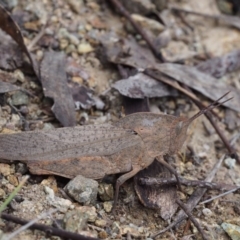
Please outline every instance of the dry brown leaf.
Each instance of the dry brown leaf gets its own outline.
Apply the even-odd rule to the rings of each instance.
[[[118,90],[122,95],[133,98],[142,98],[147,97],[151,98],[156,97],[171,96],[175,96],[177,95],[177,91],[158,81],[142,73],[139,73],[126,79],[123,79],[116,82],[112,85],[112,87]]]
[[[40,70],[42,86],[43,86],[44,95],[53,99],[54,103],[52,109],[57,119],[61,122],[63,126],[75,126],[76,122],[75,117],[75,108],[73,99],[69,88],[67,84],[67,77],[65,69],[65,55],[62,53],[56,52],[50,51],[52,52],[46,52],[43,59],[41,63]]]

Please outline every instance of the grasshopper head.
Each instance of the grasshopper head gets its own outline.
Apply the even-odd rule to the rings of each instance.
[[[172,125],[170,132],[170,137],[169,152],[167,153],[171,154],[175,154],[175,153],[180,150],[186,139],[187,135],[187,130],[189,126],[190,122],[187,119],[183,118],[178,118],[176,122]]]

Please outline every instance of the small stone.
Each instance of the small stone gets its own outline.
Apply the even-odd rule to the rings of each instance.
[[[83,5],[83,1],[81,0],[67,0],[67,2],[72,10],[76,13],[80,14],[81,12],[82,7]]]
[[[236,161],[235,159],[231,158],[226,158],[224,161],[225,166],[230,169],[233,169],[235,167]]]
[[[48,178],[43,180],[41,183],[41,185],[47,186],[51,188],[56,194],[58,191],[57,182],[55,177],[53,176],[49,176]]]
[[[102,228],[106,226],[107,222],[105,220],[101,219],[97,219],[95,222],[95,225]]]
[[[72,202],[70,200],[61,198],[60,197],[56,197],[54,193],[53,189],[47,186],[44,186],[44,190],[47,196],[46,197],[46,198],[50,205],[55,207],[58,208],[59,211],[65,213],[69,209],[72,207]]]
[[[170,41],[167,46],[161,49],[161,52],[164,58],[165,59],[170,62],[182,61],[182,60],[191,58],[192,57],[196,55],[196,52],[192,51],[187,44],[181,41]]]
[[[25,79],[25,77],[23,73],[23,72],[18,69],[14,71],[13,75],[16,79],[22,83],[24,83]]]
[[[145,17],[144,17],[141,15],[135,14],[131,14],[131,16],[142,28],[147,29],[152,32],[155,36],[157,36],[163,31],[165,27],[162,24],[155,20]],[[128,31],[133,32],[135,32],[135,30],[129,23],[125,26],[127,26]]]
[[[116,222],[113,222],[112,226],[111,230],[112,228],[112,233],[119,234],[121,233],[121,229],[119,223],[115,221]]]
[[[29,101],[28,95],[21,91],[18,91],[12,95],[12,104],[16,106],[22,105],[26,105],[30,102]]]
[[[18,126],[20,122],[20,118],[18,114],[12,114],[10,125],[11,124],[14,126]]]
[[[128,231],[130,235],[137,238],[140,237],[140,233],[139,232],[136,228],[128,226],[124,226],[123,228],[122,226],[122,232],[124,235],[128,233]]]
[[[8,175],[10,176],[7,176],[8,181],[13,185],[16,187],[17,187],[19,183],[17,178],[15,177],[17,176],[12,175]]]
[[[113,188],[112,184],[100,183],[99,185],[98,192],[99,196],[102,201],[108,201],[113,200],[114,194]]]
[[[27,115],[29,112],[29,108],[26,106],[21,106],[19,109],[20,113],[24,114],[22,115]]]
[[[75,76],[77,77],[72,77],[72,81],[80,84],[83,84],[83,79],[81,77]]]
[[[112,209],[113,205],[114,204],[110,201],[107,201],[103,203],[104,210],[108,213],[110,213]]]
[[[6,195],[5,191],[1,188],[0,189],[0,199],[4,199]]]
[[[90,44],[88,43],[80,43],[78,46],[78,53],[82,54],[87,53],[94,51],[94,50]]]
[[[224,222],[224,223],[221,224],[221,226],[224,230],[229,236],[232,240],[239,240],[240,238],[240,228],[239,226]]]
[[[97,196],[98,186],[98,182],[94,180],[86,178],[80,175],[78,175],[67,184],[64,188],[67,194],[76,200],[78,202],[87,205],[95,203]]]
[[[86,214],[87,216],[88,222],[95,222],[97,217],[96,208],[92,206],[93,207],[87,206],[82,206],[77,208],[75,209],[77,209],[81,212]]]
[[[202,211],[202,212],[205,216],[209,217],[213,214],[211,210],[208,208],[204,208]]]
[[[6,177],[7,176],[11,174],[11,170],[10,165],[2,163],[0,163],[0,173],[4,176]]]
[[[63,50],[66,48],[67,48],[68,44],[69,46],[69,41],[67,39],[63,38],[64,39],[60,39],[59,43],[60,41],[60,49]]]
[[[71,45],[68,45],[65,52],[67,53],[65,54],[71,54],[69,53],[76,52],[77,51],[75,46],[73,44],[69,44]]]
[[[82,212],[77,209],[66,213],[63,220],[65,224],[65,228],[67,231],[79,233],[85,228],[86,228],[87,222],[88,217],[87,214]]]
[[[101,239],[105,239],[109,236],[108,235],[105,231],[100,231],[98,235],[99,238]]]

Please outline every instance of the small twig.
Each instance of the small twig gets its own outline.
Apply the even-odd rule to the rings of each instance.
[[[180,192],[181,190],[181,185],[178,174],[172,166],[162,159],[162,157],[157,157],[157,161],[159,162],[164,166],[175,176],[177,184],[178,184],[179,190]]]
[[[202,197],[205,193],[207,189],[203,188],[198,188],[200,189],[195,190],[188,200],[187,202],[188,208],[191,211],[198,203]],[[185,219],[186,219],[186,215],[184,211],[182,209],[177,215],[175,218],[175,219],[169,226],[164,229],[154,233],[151,237],[154,238],[163,233],[167,231],[175,226],[181,222]],[[209,174],[206,178],[205,181],[209,182],[213,180],[214,177],[221,165],[225,156],[224,154],[219,161],[215,164],[213,168]]]
[[[138,24],[134,21],[129,13],[124,7],[118,0],[111,0],[111,1],[123,16],[127,18],[130,23],[131,23],[134,28],[142,37],[146,42],[153,53],[161,62],[164,62],[163,58],[161,54],[158,50],[154,45],[145,32]]]
[[[236,189],[236,186],[231,185],[214,183],[198,180],[191,180],[179,177],[179,181],[181,185],[189,186],[194,187],[206,188],[212,190],[227,191],[231,190]],[[175,185],[178,183],[176,179],[174,178],[158,178],[150,177],[147,177],[143,178],[139,178],[140,184],[148,186],[156,185],[161,186],[171,185]]]
[[[240,190],[240,187],[236,187],[238,188],[235,188],[226,192],[213,197],[202,202],[199,204],[204,204],[214,200],[216,199],[224,196],[234,192],[238,190],[239,188]]]
[[[12,233],[8,235],[4,238],[4,240],[8,240],[12,239],[18,235],[20,233],[24,231],[34,224],[35,223],[40,220],[44,218],[53,213],[57,212],[57,209],[53,209],[49,211],[41,214],[34,219],[30,221],[26,224],[21,227]]]
[[[31,229],[35,229],[40,230],[46,233],[63,238],[75,240],[100,240],[97,238],[93,238],[84,236],[76,233],[70,232],[60,229],[52,227],[47,225],[34,223],[34,224],[29,227]],[[2,212],[1,217],[2,219],[13,222],[19,224],[23,225],[28,223],[28,221],[21,219],[15,216],[3,213]]]
[[[182,202],[178,199],[176,199],[176,202],[188,216],[189,218],[198,230],[199,232],[202,236],[203,240],[207,240],[208,239],[205,234],[200,225],[193,216],[187,206]]]
[[[33,50],[33,48],[37,43],[43,36],[45,34],[45,30],[47,25],[47,22],[42,28],[41,30],[33,39],[28,45],[27,48],[29,52]]]
[[[25,131],[29,131],[30,130],[29,126],[29,122],[24,118],[20,112],[11,102],[12,101],[8,101],[9,106],[17,113],[19,117],[22,122],[22,124],[25,126],[23,127]]]
[[[93,229],[94,230],[100,231],[104,231],[104,229],[91,224],[87,224],[89,228]]]

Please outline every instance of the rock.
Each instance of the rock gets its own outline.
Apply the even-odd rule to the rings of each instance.
[[[1,188],[0,189],[0,199],[4,199],[6,195],[5,191]]]
[[[159,35],[164,29],[165,28],[162,24],[155,20],[145,17],[142,16],[137,14],[132,14],[131,16],[135,22],[141,26],[142,28],[146,29],[152,33],[155,37]],[[131,32],[135,32],[135,30],[129,22],[126,26],[128,31]]]
[[[108,223],[104,220],[102,219],[98,219],[95,221],[95,225],[99,227],[104,228],[107,224]]]
[[[80,42],[78,38],[73,34],[69,33],[66,28],[62,28],[60,29],[59,29],[58,33],[58,37],[60,41],[60,43],[62,39],[66,39],[72,44],[77,46]]]
[[[212,211],[208,208],[204,208],[202,211],[203,214],[207,217],[213,216],[212,215]]]
[[[113,222],[112,226],[111,230],[112,228],[112,233],[119,234],[121,234],[121,229],[119,223],[115,221],[116,222]]]
[[[61,198],[60,197],[56,197],[54,193],[53,189],[47,186],[44,186],[44,190],[47,195],[46,199],[50,205],[54,206],[54,207],[58,208],[59,211],[65,213],[69,208],[73,207],[72,202],[70,200]]]
[[[18,91],[12,95],[12,104],[16,106],[23,105],[27,105],[29,101],[29,99],[27,95],[26,93],[25,95],[25,93],[21,91]]]
[[[140,237],[140,234],[138,230],[137,229],[137,228],[129,226],[123,226],[122,229],[122,234],[125,235],[129,232],[130,235],[137,238]]]
[[[76,13],[80,14],[81,12],[82,7],[83,5],[83,1],[81,0],[68,0],[65,2],[67,2],[72,10],[73,11]]]
[[[166,61],[171,62],[175,62],[191,58],[196,55],[196,52],[190,50],[188,45],[181,41],[170,41],[168,45],[164,48],[161,49],[161,52],[163,56]]]
[[[57,193],[58,191],[57,182],[55,177],[53,176],[49,176],[48,178],[43,180],[41,183],[41,185],[46,186],[50,188],[55,192],[53,193]]]
[[[25,77],[22,71],[18,69],[14,71],[13,75],[16,79],[22,83],[26,82],[25,81]]]
[[[224,223],[221,224],[221,226],[224,230],[229,236],[232,240],[239,240],[240,238],[240,228],[239,226],[224,222]]]
[[[92,206],[93,207],[87,206],[82,206],[77,208],[75,209],[77,209],[81,212],[87,215],[87,221],[90,222],[95,222],[95,221],[97,217],[97,215],[96,208]]]
[[[4,176],[6,177],[7,176],[11,174],[11,169],[9,164],[0,163],[0,173]]]
[[[105,239],[109,236],[108,235],[106,231],[101,231],[98,233],[98,237],[101,239]]]
[[[87,205],[95,203],[97,197],[98,187],[98,182],[94,180],[86,178],[80,175],[78,175],[67,184],[64,188],[64,189],[68,195],[72,197],[75,200],[80,203]]]
[[[68,231],[78,233],[80,233],[85,227],[86,229],[88,217],[87,214],[82,212],[78,209],[77,209],[66,213],[63,220],[65,224],[65,229]]]
[[[225,166],[230,169],[233,169],[235,167],[236,161],[235,159],[228,157],[230,158],[226,158],[224,161]]]
[[[110,201],[107,201],[103,203],[104,210],[108,213],[110,213],[112,209],[113,205],[114,204]]]
[[[82,54],[87,53],[94,51],[93,47],[88,43],[80,43],[78,46],[78,53]]]
[[[113,200],[114,194],[113,188],[112,184],[100,183],[99,186],[98,190],[98,194],[101,200],[104,201],[108,201]]]
[[[11,175],[7,176],[7,179],[9,182],[10,183],[16,187],[17,187],[19,183],[17,177],[14,175]]]

